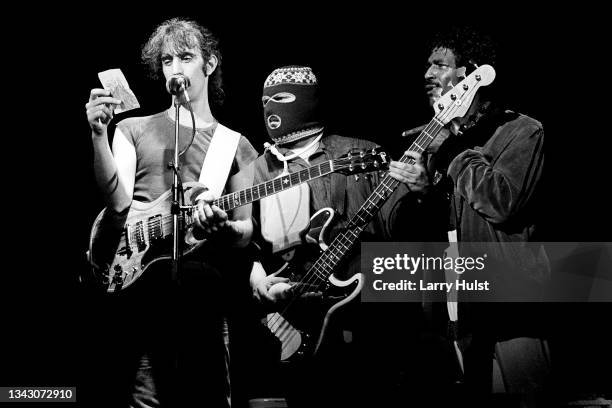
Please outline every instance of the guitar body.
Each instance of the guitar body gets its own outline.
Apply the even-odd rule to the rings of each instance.
[[[332,274],[323,285],[313,285],[305,275],[311,268],[314,262],[328,246],[326,242],[329,234],[329,227],[334,216],[334,211],[328,207],[320,210],[312,216],[308,230],[304,233],[304,241],[309,243],[298,248],[293,248],[287,253],[282,255],[285,263],[277,272],[278,276],[288,277],[294,286],[294,291],[300,291],[300,295],[289,301],[287,305],[283,305],[283,311],[268,314],[267,319],[268,328],[277,336],[281,343],[281,360],[286,361],[292,360],[317,353],[322,345],[337,311],[357,296],[363,286],[363,274],[355,273],[346,280],[340,280]]]
[[[102,210],[94,222],[90,236],[88,256],[96,283],[100,285],[108,292],[118,291],[129,286],[146,271],[149,266],[158,261],[171,259],[173,241],[172,237],[173,225],[171,212],[172,192],[168,191],[151,203],[145,203],[133,201],[127,214],[123,215],[114,214],[106,209]],[[183,185],[185,193],[185,202],[191,202],[194,197],[203,191],[204,186],[196,182],[188,182]],[[205,241],[191,242],[187,243],[182,241],[182,254],[186,255],[202,245]]]
[[[346,281],[341,281],[332,276],[329,280],[330,284],[321,294],[305,295],[304,299],[297,300],[288,311],[270,313],[267,317],[268,328],[274,333],[281,343],[281,360],[288,361],[315,354],[319,351],[330,329],[330,323],[334,321],[335,313],[358,295],[363,286],[363,275],[358,273]]]

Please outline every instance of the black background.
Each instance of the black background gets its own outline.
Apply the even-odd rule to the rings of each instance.
[[[4,172],[7,183],[3,202],[5,223],[5,263],[3,269],[3,350],[0,365],[3,385],[72,385],[106,374],[96,369],[107,349],[128,341],[113,325],[121,317],[104,312],[110,301],[85,290],[78,282],[79,271],[87,267],[85,255],[91,223],[104,204],[94,185],[91,141],[84,108],[90,89],[99,86],[98,71],[121,67],[142,108],[128,115],[143,115],[158,112],[171,104],[162,82],[149,79],[140,61],[140,48],[153,28],[164,19],[178,15],[194,18],[213,30],[221,40],[226,103],[216,118],[244,134],[260,152],[266,137],[260,99],[263,82],[270,71],[281,65],[306,64],[314,68],[322,88],[328,127],[340,134],[366,138],[390,147],[397,157],[407,145],[400,132],[429,121],[431,114],[423,94],[423,79],[431,34],[455,22],[472,24],[493,35],[500,48],[496,82],[509,107],[540,120],[544,124],[547,151],[544,188],[547,210],[541,221],[544,241],[609,241],[607,192],[608,174],[607,94],[610,71],[604,61],[606,52],[597,45],[605,29],[594,13],[558,8],[554,13],[516,6],[485,12],[467,4],[462,12],[432,4],[421,9],[389,8],[382,5],[344,8],[308,4],[288,9],[282,4],[272,3],[258,8],[192,6],[174,5],[180,12],[153,12],[153,5],[130,11],[122,9],[90,11],[92,5],[30,10],[27,14],[12,12],[6,16],[15,23],[4,27],[9,44],[5,49],[5,117]],[[602,333],[610,308],[606,305],[570,305],[559,309],[564,331],[574,345],[562,354],[573,364],[581,364],[574,372],[600,378],[605,346]],[[109,327],[109,333],[100,337],[100,327]]]

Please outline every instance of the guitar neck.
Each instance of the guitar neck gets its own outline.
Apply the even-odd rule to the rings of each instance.
[[[243,206],[303,183],[326,175],[332,173],[337,170],[337,159],[323,162],[300,171],[289,174],[276,179],[261,183],[243,190],[225,195],[212,202],[212,204],[217,206],[226,212],[241,206]],[[147,233],[157,236],[165,236],[172,233],[172,215],[160,215],[147,219],[146,225],[135,225],[129,232],[128,239],[132,242],[147,231],[152,231]],[[183,228],[192,225],[195,221],[197,205],[188,206],[187,210],[179,216],[180,221]]]
[[[348,252],[352,250],[361,233],[374,217],[378,211],[397,187],[400,182],[386,174],[383,179],[353,217],[349,221],[345,230],[336,237],[325,252],[321,255],[309,270],[305,277],[307,281],[314,281],[320,284],[325,283],[338,265],[344,258]],[[431,143],[443,128],[444,124],[434,117],[411,145],[408,150],[422,153]],[[403,155],[399,161],[406,163],[414,164],[415,160],[411,156]]]
[[[243,190],[225,195],[214,201],[212,204],[217,206],[225,212],[232,210],[238,207],[243,206],[303,183],[326,175],[334,172],[334,160],[329,160],[324,162],[290,174],[268,181],[261,183]]]

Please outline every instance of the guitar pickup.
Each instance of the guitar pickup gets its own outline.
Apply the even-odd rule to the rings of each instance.
[[[160,213],[158,215],[148,218],[147,221],[149,241],[152,242],[163,238],[163,230],[162,217]]]
[[[139,221],[134,225],[134,229],[136,244],[139,253],[143,251],[147,248],[147,244],[145,238],[143,222]]]
[[[129,225],[126,225],[124,229],[123,230],[123,241],[125,242],[125,246],[124,247],[120,247],[117,252],[118,255],[127,255],[129,258],[132,254],[130,238],[130,230]]]

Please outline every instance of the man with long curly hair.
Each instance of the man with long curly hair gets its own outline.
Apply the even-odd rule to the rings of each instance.
[[[213,406],[229,406],[229,385],[227,373],[227,351],[224,347],[224,321],[220,312],[223,299],[219,289],[221,284],[219,266],[210,259],[195,255],[183,258],[176,291],[171,290],[169,269],[167,264],[147,273],[135,286],[137,315],[134,321],[135,331],[144,338],[130,339],[130,343],[139,345],[136,377],[131,394],[131,405],[141,407],[174,406],[190,406],[195,401],[206,400]],[[129,209],[133,199],[149,204],[171,188],[174,173],[168,166],[174,154],[175,106],[154,115],[129,118],[118,122],[110,149],[107,127],[113,116],[113,108],[122,103],[105,89],[92,89],[86,106],[94,149],[94,166],[96,179],[105,199],[108,211],[122,215]],[[154,78],[164,78],[168,88],[173,78],[181,78],[187,85],[184,93],[175,96],[181,105],[179,119],[179,150],[187,149],[180,160],[180,174],[183,182],[199,181],[205,157],[215,137],[225,137],[227,133],[216,134],[221,126],[212,114],[211,105],[222,103],[221,57],[218,41],[209,30],[193,21],[175,18],[164,22],[157,27],[142,49],[142,61],[148,65]],[[198,207],[192,239],[208,239],[229,246],[243,247],[249,242],[252,230],[250,205],[237,208],[230,216],[211,202],[217,197],[210,191],[204,191],[197,198]],[[233,159],[228,154],[228,177],[220,182],[224,192],[235,192],[250,186],[252,181],[247,172],[239,172],[258,155],[246,138],[234,133]],[[195,135],[192,140],[192,118],[185,106],[189,101],[195,121]]]

